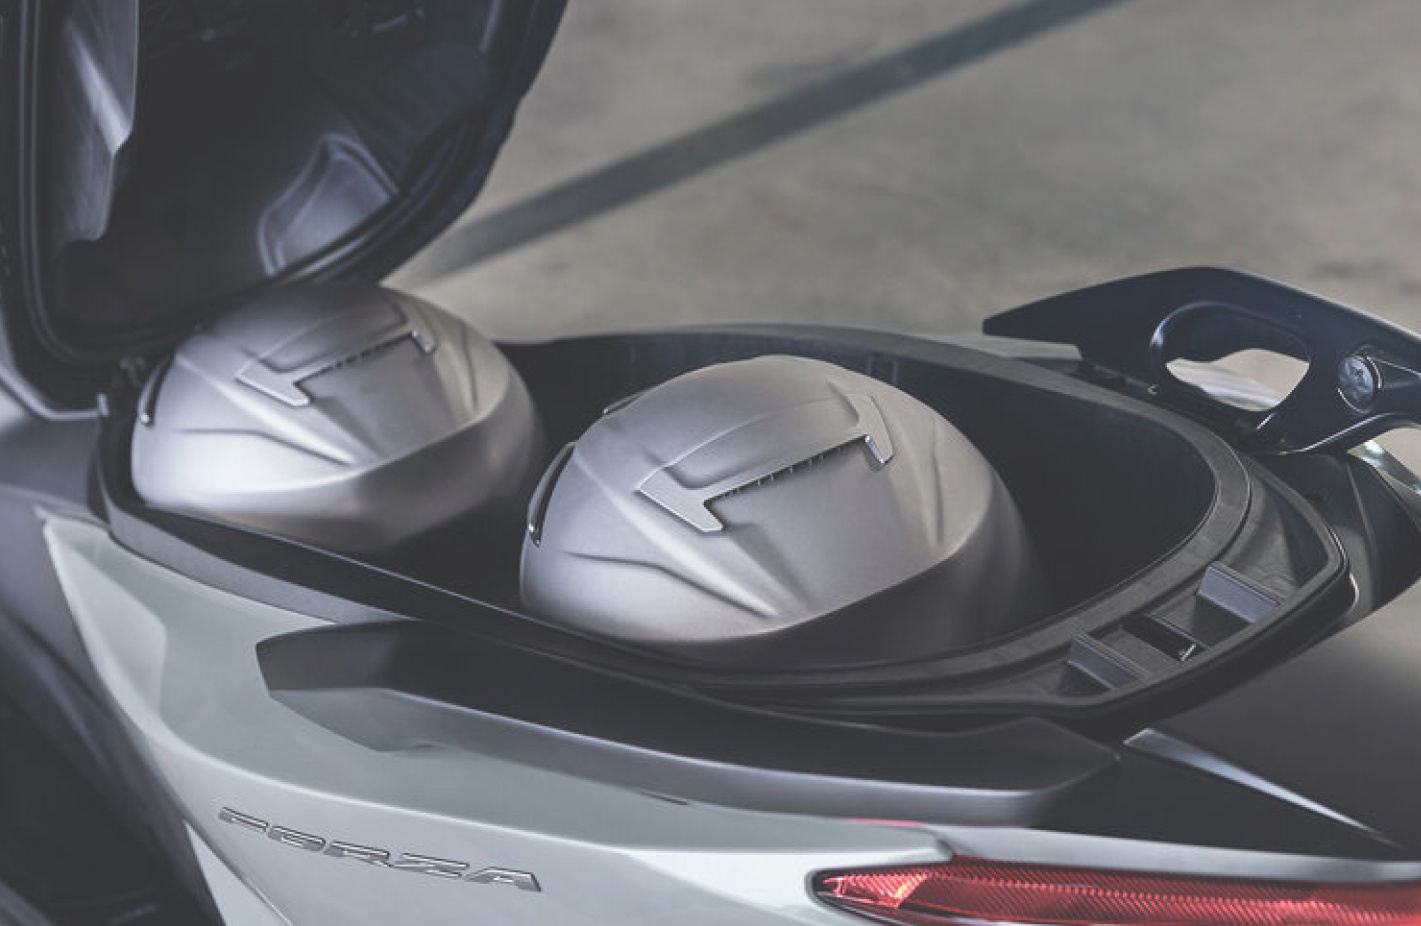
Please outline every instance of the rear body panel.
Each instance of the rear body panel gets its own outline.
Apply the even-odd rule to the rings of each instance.
[[[242,906],[273,911],[273,921],[316,925],[392,923],[417,911],[434,921],[605,923],[677,911],[678,922],[832,923],[838,916],[814,902],[803,887],[816,870],[947,859],[955,853],[1198,873],[1351,881],[1392,880],[1421,876],[1421,866],[1377,841],[1261,797],[1179,771],[1172,799],[1207,798],[1195,811],[1217,824],[1237,809],[1254,818],[1239,847],[1192,844],[1178,824],[1132,814],[1137,833],[1053,830],[1052,822],[1090,817],[1103,826],[1128,815],[1108,806],[1129,788],[1118,777],[1141,773],[1135,758],[1097,793],[1068,800],[1037,827],[935,825],[853,819],[854,808],[872,805],[846,794],[843,815],[749,811],[677,798],[673,779],[662,793],[601,784],[571,760],[561,771],[495,758],[478,749],[430,745],[381,750],[359,744],[300,717],[269,696],[254,652],[261,639],[313,627],[320,621],[219,592],[135,557],[115,545],[99,525],[53,517],[44,532],[86,646],[128,729],[187,822],[207,882],[232,923]],[[1353,857],[1309,853],[1308,849],[1357,852]]]

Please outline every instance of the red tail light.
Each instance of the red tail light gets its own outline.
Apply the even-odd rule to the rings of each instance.
[[[930,926],[934,924],[1068,924],[1088,926],[1421,926],[1421,884],[1414,882],[1351,884],[1247,880],[1024,864],[958,857],[947,863],[824,874],[816,879],[817,896],[830,904],[887,922]]]

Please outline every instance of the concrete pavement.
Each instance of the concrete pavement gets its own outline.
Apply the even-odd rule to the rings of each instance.
[[[1208,262],[1262,272],[1421,329],[1421,6],[1409,0],[1195,0],[1039,1],[953,0],[571,0],[563,28],[484,194],[454,230],[393,279],[467,315],[499,338],[533,338],[652,325],[747,320],[801,320],[934,332],[974,327],[984,315],[1054,292],[1151,269]],[[878,96],[838,108],[827,97],[857,80],[877,79]]]

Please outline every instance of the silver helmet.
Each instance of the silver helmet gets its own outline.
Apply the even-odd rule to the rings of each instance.
[[[998,636],[1040,616],[1041,588],[1035,557],[1017,506],[990,465],[965,436],[931,408],[892,386],[825,362],[785,356],[768,356],[704,368],[659,385],[602,418],[552,464],[534,496],[520,573],[527,607],[548,619],[623,640],[654,644],[692,644],[745,639],[801,625],[898,584],[927,577],[932,605],[914,613],[878,619],[862,633],[899,633],[891,649],[908,657]]]
[[[139,496],[153,506],[227,521],[358,555],[381,554],[433,529],[516,499],[540,461],[541,431],[531,399],[519,375],[495,346],[459,319],[417,299],[367,284],[341,282],[278,292],[231,313],[189,338],[145,389],[132,442],[132,479]]]

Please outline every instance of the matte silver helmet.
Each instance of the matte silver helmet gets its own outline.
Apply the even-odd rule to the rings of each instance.
[[[897,634],[888,648],[903,657],[937,651],[1003,634],[1040,615],[1041,589],[1034,554],[1016,505],[989,463],[961,433],[931,408],[890,385],[815,359],[771,356],[707,367],[668,381],[604,416],[554,462],[533,497],[520,579],[527,607],[546,618],[611,637],[652,644],[692,644],[741,640],[797,626],[909,580],[927,582],[929,606],[866,618],[862,634]]]
[[[144,391],[132,444],[132,476],[136,490],[150,505],[231,522],[354,554],[381,554],[435,528],[516,500],[540,461],[541,431],[531,400],[518,374],[496,347],[461,320],[422,301],[369,284],[339,282],[280,291],[229,314],[188,339]]]

